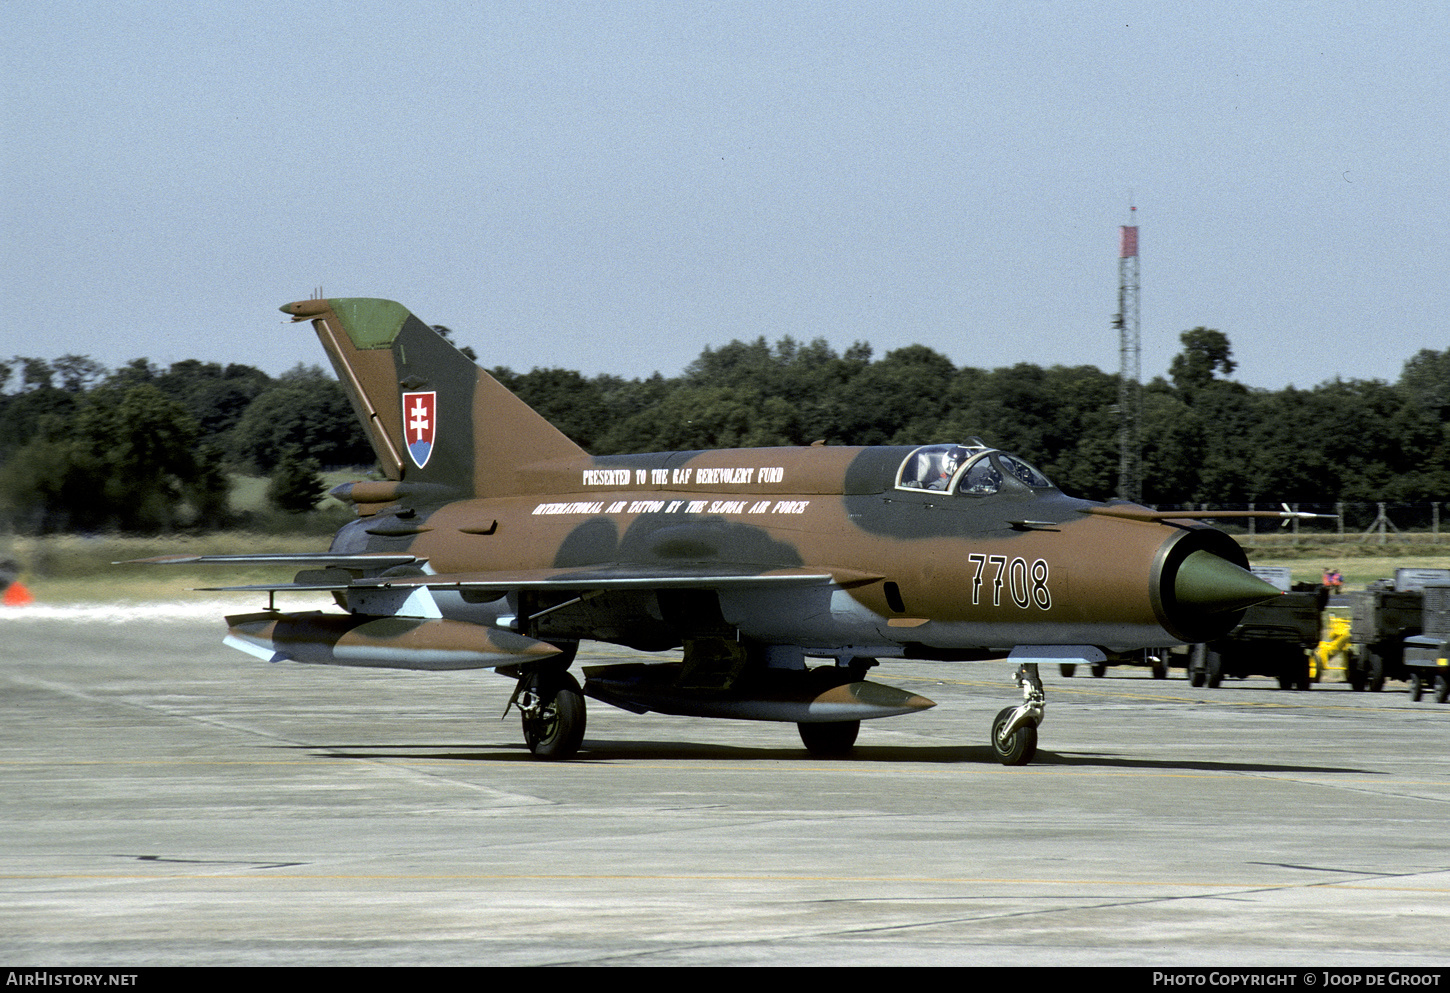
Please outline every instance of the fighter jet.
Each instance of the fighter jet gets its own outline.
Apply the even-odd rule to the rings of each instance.
[[[1251,574],[1238,543],[1191,514],[1070,498],[1025,460],[970,437],[957,444],[875,447],[817,446],[590,456],[396,301],[347,298],[306,300],[281,307],[296,322],[311,321],[371,441],[384,479],[343,484],[332,492],[357,510],[324,554],[169,556],[151,562],[285,565],[298,570],[290,583],[212,588],[267,592],[268,610],[229,616],[226,644],[265,660],[431,670],[489,668],[512,679],[525,742],[539,759],[567,759],[582,747],[588,697],[629,711],[792,722],[812,755],[849,754],[862,720],[916,712],[935,705],[920,695],[865,679],[880,660],[1008,661],[1024,697],[993,720],[988,739],[1002,764],[1030,762],[1046,707],[1040,664],[1096,665],[1143,656],[1144,650],[1227,635],[1249,606],[1280,593]],[[569,671],[584,639],[652,652],[683,649],[677,660],[584,666],[582,683]],[[283,613],[274,606],[280,591],[329,591],[339,610]]]

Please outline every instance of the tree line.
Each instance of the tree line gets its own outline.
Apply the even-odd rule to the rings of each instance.
[[[142,358],[111,371],[85,356],[68,355],[52,361],[27,356],[0,363],[0,401],[0,503],[14,527],[27,531],[106,530],[153,532],[185,526],[222,527],[237,523],[227,499],[231,473],[274,475],[275,504],[286,509],[309,509],[321,498],[320,466],[368,464],[374,458],[339,384],[318,367],[298,367],[276,378],[250,366],[186,360],[162,369]]]
[[[959,367],[923,344],[894,350],[879,358],[861,341],[839,353],[824,340],[769,342],[763,337],[707,349],[678,376],[631,379],[547,367],[520,374],[502,366],[489,371],[591,454],[810,444],[864,445],[951,442],[974,436],[1028,458],[1069,494],[1100,500],[1115,496],[1119,459],[1119,378],[1092,366]],[[253,367],[188,360],[162,369],[142,358],[111,371],[83,355],[48,360],[21,356],[0,363],[0,500],[14,527],[42,530],[116,528],[138,532],[233,523],[226,499],[229,472],[273,476],[273,501],[292,510],[310,508],[320,496],[319,466],[370,466],[373,455],[338,382],[316,366],[300,366],[275,378]],[[1450,351],[1423,350],[1407,361],[1397,382],[1334,379],[1309,389],[1253,390],[1229,379],[1236,367],[1227,335],[1202,326],[1185,332],[1168,374],[1142,386],[1143,500],[1159,506],[1261,502],[1436,501],[1450,496]]]

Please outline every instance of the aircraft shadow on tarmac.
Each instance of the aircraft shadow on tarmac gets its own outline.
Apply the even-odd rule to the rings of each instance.
[[[785,759],[842,764],[876,762],[898,763],[979,764],[1000,770],[993,748],[986,745],[898,746],[857,746],[849,757],[825,758],[810,756],[802,746],[744,747],[713,743],[587,739],[572,764],[623,761],[752,761]],[[1349,767],[1258,762],[1136,758],[1100,753],[1038,751],[1032,767],[1090,768],[1176,772],[1198,772],[1377,775],[1373,770]],[[302,744],[277,747],[314,752],[318,758],[378,760],[391,759],[474,762],[537,762],[524,743],[501,743],[497,745]]]

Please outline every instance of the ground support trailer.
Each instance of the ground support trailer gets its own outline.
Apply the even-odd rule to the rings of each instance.
[[[1249,607],[1242,621],[1227,637],[1210,643],[1191,646],[1188,656],[1188,672],[1192,685],[1217,688],[1225,677],[1243,678],[1255,674],[1276,678],[1281,689],[1309,689],[1312,683],[1310,661],[1321,635],[1321,615],[1328,592],[1314,584],[1296,584],[1293,590],[1274,600]]]
[[[1352,607],[1351,641],[1354,647],[1347,660],[1347,677],[1352,689],[1380,692],[1386,679],[1408,679],[1409,673],[1404,664],[1404,650],[1406,639],[1422,634],[1421,616],[1424,594],[1422,589],[1395,589],[1392,580],[1378,580],[1364,590],[1348,594]]]
[[[1426,690],[1430,690],[1436,703],[1446,703],[1450,698],[1450,585],[1428,585],[1423,589],[1422,633],[1406,637],[1403,644],[1403,661],[1411,699],[1418,702]]]

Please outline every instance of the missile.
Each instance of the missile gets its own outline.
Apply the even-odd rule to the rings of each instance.
[[[556,646],[511,632],[453,620],[315,612],[289,614],[264,612],[228,616],[229,633],[223,643],[266,661],[290,660],[305,663],[438,671],[481,668],[539,660],[561,653]]]
[[[748,673],[725,688],[689,684],[683,663],[627,663],[585,668],[584,694],[637,714],[652,711],[674,715],[804,723],[851,721],[901,715],[935,707],[934,701],[902,689],[865,680],[843,681],[844,672],[828,666],[810,670],[768,670]]]

